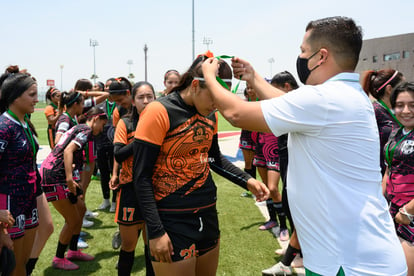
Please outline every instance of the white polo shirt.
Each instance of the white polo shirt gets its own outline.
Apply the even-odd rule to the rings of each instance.
[[[372,105],[359,83],[359,75],[355,73],[341,73],[320,85],[314,86],[304,86],[283,96],[261,102],[262,111],[267,124],[276,137],[289,132],[288,146],[289,150],[289,166],[287,178],[289,204],[304,257],[304,264],[307,269],[322,275],[335,275],[342,265],[346,276],[355,275],[406,275],[406,267],[404,254],[396,234],[386,201],[382,195],[379,161],[379,136]]]

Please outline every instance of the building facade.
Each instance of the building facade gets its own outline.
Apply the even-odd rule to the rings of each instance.
[[[403,73],[407,81],[414,81],[414,33],[408,33],[399,35],[377,38],[364,40],[359,60],[356,71],[360,73],[366,70],[395,69]]]

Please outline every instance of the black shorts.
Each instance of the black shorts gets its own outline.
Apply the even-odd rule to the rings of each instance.
[[[39,222],[38,218],[37,203],[35,194],[30,195],[29,197],[13,196],[4,194],[0,194],[0,209],[6,209],[10,211],[15,220],[15,225],[8,225],[7,229],[11,239],[14,240],[24,236],[25,230],[34,228],[38,226]]]
[[[239,142],[239,148],[241,149],[250,150],[254,151],[256,147],[256,144],[252,138],[252,132],[247,130],[242,129]]]
[[[186,213],[160,212],[160,217],[164,227],[172,243],[174,250],[174,255],[171,256],[173,262],[184,260],[194,257],[202,256],[204,254],[217,247],[220,238],[220,234],[216,206],[194,213]],[[155,260],[152,256],[152,260],[155,261]]]
[[[117,195],[117,205],[115,215],[115,222],[119,224],[126,225],[142,224],[144,221],[141,213],[139,207],[138,201],[135,193],[134,188],[132,182],[127,184],[122,184]]]

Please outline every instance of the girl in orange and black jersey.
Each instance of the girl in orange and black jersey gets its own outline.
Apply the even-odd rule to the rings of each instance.
[[[214,102],[204,83],[201,66],[206,57],[203,55],[198,57],[182,77],[176,90],[148,105],[141,115],[135,134],[134,151],[134,184],[140,207],[147,226],[150,251],[153,259],[153,265],[156,275],[178,275],[203,273],[207,275],[215,275],[218,263],[220,234],[216,206],[216,187],[211,176],[210,169],[239,185],[252,191],[260,201],[266,199],[270,193],[264,184],[256,180],[235,166],[220,153],[217,136],[217,115]],[[218,74],[226,83],[231,84],[232,73],[228,64],[221,60]]]
[[[55,145],[54,141],[56,132],[55,125],[59,117],[62,113],[63,112],[63,108],[59,108],[60,103],[60,99],[61,93],[58,89],[54,87],[50,87],[46,93],[45,98],[46,96],[46,102],[50,102],[49,103],[44,110],[44,113],[48,122],[47,134],[50,148],[53,149]]]
[[[152,84],[142,81],[137,83],[133,86],[131,95],[122,95],[126,99],[132,99],[132,103],[133,107],[127,115],[123,116],[117,125],[115,132],[114,143],[114,154],[116,161],[120,164],[120,169],[118,185],[111,186],[111,190],[115,188],[119,185],[115,222],[119,224],[121,239],[121,249],[119,254],[118,269],[118,275],[130,275],[134,260],[135,249],[141,230],[145,230],[144,226],[144,222],[135,196],[133,182],[133,172],[132,168],[133,164],[133,153],[132,149],[136,126],[138,122],[139,115],[149,103],[155,100],[155,94]],[[146,275],[154,275],[149,255],[148,246],[145,244]],[[117,99],[122,102],[120,94]],[[110,184],[115,184],[112,180]],[[144,232],[144,240],[145,238],[145,231]]]

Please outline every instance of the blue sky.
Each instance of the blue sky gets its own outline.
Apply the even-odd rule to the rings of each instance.
[[[27,68],[38,80],[40,92],[46,90],[46,79],[54,79],[57,87],[69,90],[78,78],[89,78],[93,72],[93,48],[88,45],[91,38],[97,40],[99,44],[96,48],[96,72],[102,82],[111,77],[127,76],[129,72],[128,60],[134,60],[130,70],[136,76],[135,81],[144,80],[144,44],[148,44],[148,79],[157,90],[163,90],[163,73],[173,67],[183,73],[192,62],[192,0],[178,0],[174,1],[160,0],[145,1],[121,0],[79,0],[63,1],[40,0],[36,1],[22,0],[20,1],[2,1],[1,10],[2,23],[0,27],[2,34],[0,46],[0,63],[2,70],[10,64],[18,64],[23,68]],[[207,45],[203,44],[204,36],[213,40],[209,47],[216,55],[235,55],[249,60],[260,74],[267,77],[285,69],[296,74],[295,64],[306,25],[310,20],[330,16],[340,15],[352,17],[364,29],[364,39],[414,32],[414,20],[412,14],[414,4],[413,0],[376,1],[366,0],[328,1],[316,0],[312,1],[292,0],[288,1],[268,0],[249,1],[245,0],[195,0],[195,55],[207,51]],[[274,59],[274,63],[269,62],[270,57]],[[64,66],[62,71],[60,65]]]

